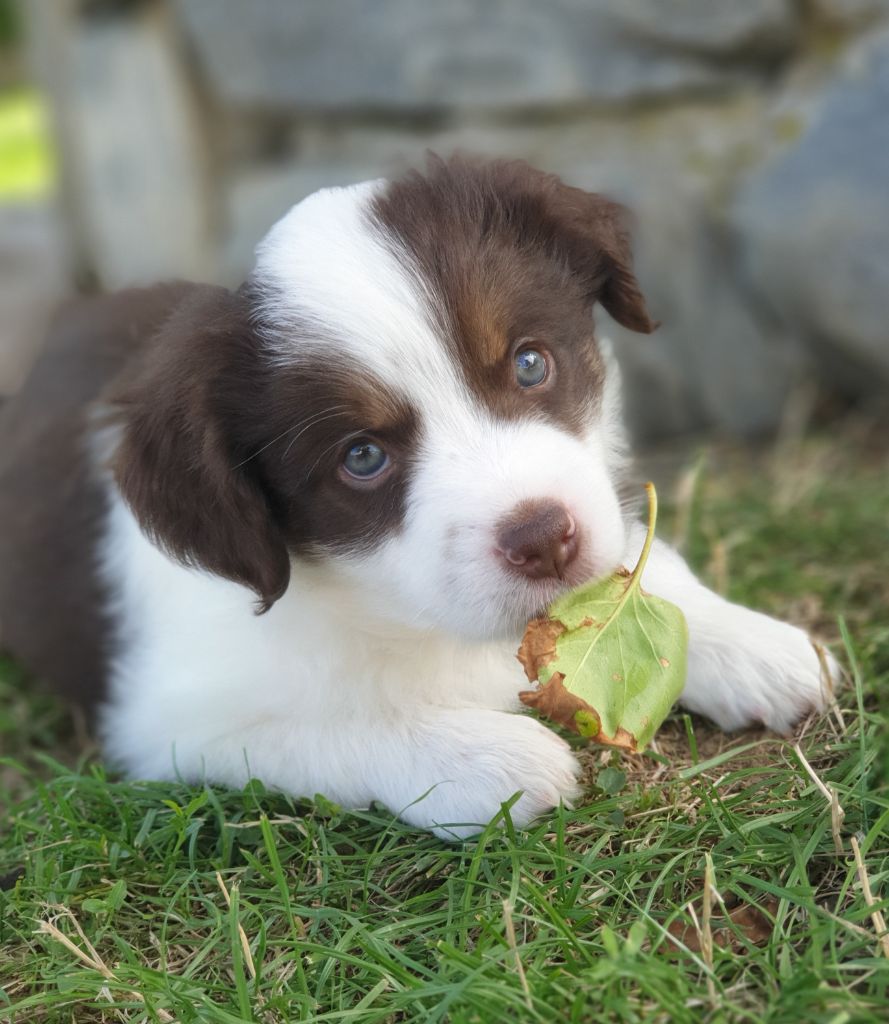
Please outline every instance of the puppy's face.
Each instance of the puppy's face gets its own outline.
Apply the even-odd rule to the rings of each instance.
[[[156,514],[146,525],[171,551],[254,587],[270,604],[288,583],[281,557],[314,560],[364,595],[382,618],[423,628],[442,627],[470,637],[490,637],[516,630],[561,590],[612,570],[624,551],[624,526],[616,489],[621,460],[615,375],[595,339],[591,307],[600,300],[617,319],[640,331],[652,328],[632,275],[618,207],[519,165],[450,163],[393,184],[379,182],[318,193],[302,202],[276,225],[259,248],[255,273],[239,299],[248,309],[241,328],[226,330],[238,354],[224,369],[203,368],[223,375],[215,391],[213,447],[222,446],[232,474],[251,485],[250,513],[217,506],[217,515],[253,522],[256,499],[268,510],[268,536],[230,567],[234,537],[226,537],[209,560],[171,537]],[[141,501],[128,492],[125,469],[121,485],[139,514]]]

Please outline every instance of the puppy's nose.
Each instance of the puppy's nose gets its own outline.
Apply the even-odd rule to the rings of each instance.
[[[574,520],[566,508],[559,503],[551,501],[521,502],[497,527],[497,550],[510,569],[531,579],[554,578],[562,579],[566,568],[578,554],[578,542]]]

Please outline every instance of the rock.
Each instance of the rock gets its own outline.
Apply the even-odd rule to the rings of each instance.
[[[837,24],[852,25],[873,21],[889,16],[889,0],[814,0],[814,11],[826,20]]]
[[[825,378],[851,391],[889,383],[889,320],[886,303],[889,290],[889,33],[883,32],[850,50],[838,76],[823,91],[802,106],[809,126],[796,141],[763,164],[740,188],[730,214],[742,249],[743,268],[757,295],[788,330],[807,340],[819,354]]]
[[[472,0],[449,0],[445,3],[417,3],[412,0],[304,0],[297,4],[284,0],[176,0],[176,5],[213,92],[226,104],[327,110],[389,108],[418,111],[453,107],[504,108],[636,100],[641,97],[724,87],[747,77],[738,67],[720,65],[689,51],[659,47],[656,40],[631,34],[611,0],[511,0],[479,4]],[[748,29],[750,19],[728,13],[734,5],[725,0],[718,5],[729,38]],[[710,24],[716,20],[701,10],[683,24]]]
[[[638,274],[661,328],[652,338],[635,336],[603,321],[624,368],[629,417],[637,436],[649,438],[710,428],[748,437],[777,427],[796,382],[817,366],[823,380],[854,395],[886,385],[889,363],[884,295],[889,294],[889,43],[885,36],[858,43],[855,35],[889,14],[889,0],[453,0],[436,4],[402,0],[160,0],[124,4],[33,1],[26,5],[33,40],[48,42],[41,78],[55,99],[66,212],[76,267],[91,269],[105,286],[178,274],[237,283],[249,272],[255,242],[288,207],[319,187],[396,174],[431,150],[524,158],[574,184],[622,199],[637,213]]]
[[[607,5],[628,30],[648,39],[667,44],[714,54],[739,53],[766,56],[782,52],[794,41],[800,24],[794,6],[786,0],[692,0],[611,0]]]
[[[712,428],[733,436],[753,437],[773,431],[780,422],[790,391],[805,366],[804,356],[790,335],[770,328],[736,284],[737,274],[721,231],[699,198],[673,182],[635,197],[632,203],[637,216],[637,271],[652,313],[662,325],[651,337],[639,337],[612,324],[606,332],[613,337],[624,378],[628,421],[638,439],[655,440],[677,433]]]
[[[203,136],[189,80],[176,45],[176,36],[162,8],[140,4],[130,17],[73,18],[74,5],[34,0],[28,7],[32,31],[44,40],[37,62],[54,110],[62,177],[62,194],[75,251],[84,271],[107,289],[179,276],[203,276],[208,266],[208,252],[213,242],[211,220],[213,194],[207,170]]]

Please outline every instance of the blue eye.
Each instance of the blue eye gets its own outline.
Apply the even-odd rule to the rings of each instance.
[[[532,388],[542,383],[547,378],[549,368],[546,356],[539,351],[531,348],[526,348],[517,352],[514,358],[516,377],[517,381],[522,388]]]
[[[348,450],[343,461],[343,467],[348,474],[357,480],[368,480],[377,476],[385,470],[389,464],[389,457],[385,451],[373,441],[361,440],[355,444]]]

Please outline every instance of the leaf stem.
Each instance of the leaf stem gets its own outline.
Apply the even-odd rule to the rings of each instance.
[[[646,537],[635,568],[633,570],[628,590],[638,586],[654,540],[658,508],[657,494],[653,482],[646,482],[645,489],[648,500],[648,521]]]
[[[640,579],[648,557],[654,538],[657,513],[657,498],[654,483],[648,482],[645,486],[649,504],[649,519],[646,537],[639,558],[621,597],[599,630],[595,633],[590,642],[589,647],[572,673],[572,679],[583,668],[607,628],[620,614],[636,590],[640,589]]]

